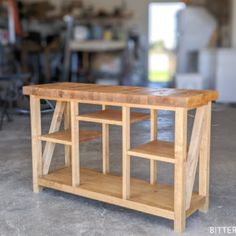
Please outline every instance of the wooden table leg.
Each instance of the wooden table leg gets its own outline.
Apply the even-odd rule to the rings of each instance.
[[[102,137],[103,153],[103,174],[108,174],[110,172],[109,157],[110,153],[109,155],[109,124],[102,124]],[[104,104],[102,107],[103,110],[106,110],[106,106]]]
[[[123,190],[123,199],[129,199],[130,197],[130,157],[127,152],[130,148],[130,108],[128,107],[123,107],[122,110],[122,143],[123,143],[122,147],[123,151],[122,169],[123,183],[122,182]]]
[[[157,139],[157,114],[158,116],[157,110],[151,110],[150,122],[151,124],[151,141],[153,141]],[[151,160],[150,163],[150,184],[156,184],[157,182],[157,161],[153,160]]]
[[[187,138],[187,110],[183,108],[177,108],[176,112],[175,123],[175,157],[176,161],[175,165],[174,194],[174,228],[175,232],[182,232],[185,230],[186,218],[185,203],[186,181],[185,176],[186,170]]]
[[[38,138],[41,134],[41,114],[40,99],[34,96],[30,96],[30,101],[31,119],[31,123],[32,143],[32,162],[33,182],[33,192],[38,193],[41,189],[38,183],[38,176],[42,176],[43,172],[42,167],[43,166],[42,161],[42,143]]]
[[[210,102],[207,106],[207,111],[205,115],[205,121],[203,130],[202,139],[200,150],[199,172],[199,195],[205,196],[206,198],[204,206],[202,208],[198,209],[203,212],[208,212],[209,206],[209,190],[210,160],[210,153],[211,139],[210,141],[211,133],[211,110],[212,106]]]
[[[79,151],[80,151],[79,132],[79,120],[78,122],[77,117],[79,114],[79,104],[76,102],[72,101],[71,104],[71,127],[72,155],[72,186],[75,187],[79,186],[80,184],[80,155]]]
[[[64,128],[65,130],[70,129],[71,125],[70,107],[70,105],[69,101],[66,105],[65,109],[64,120]],[[65,166],[67,167],[71,166],[71,146],[69,145],[65,145]]]

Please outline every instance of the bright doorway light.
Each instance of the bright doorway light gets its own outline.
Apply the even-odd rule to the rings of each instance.
[[[178,15],[179,11],[185,8],[185,4],[178,2],[160,3],[157,2],[149,4],[149,82],[155,82],[166,83],[171,82],[173,73],[175,69],[175,50],[177,46],[177,37]]]

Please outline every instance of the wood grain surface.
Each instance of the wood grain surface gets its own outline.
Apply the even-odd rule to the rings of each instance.
[[[27,86],[23,87],[23,93],[26,95],[32,95],[37,96],[42,98],[46,98],[54,100],[60,99],[68,101],[69,100],[89,101],[100,102],[107,102],[119,105],[125,104],[130,105],[130,104],[139,105],[156,106],[177,107],[192,108],[204,105],[211,101],[215,101],[218,97],[218,93],[214,91],[186,90],[178,89],[160,89],[139,87],[119,86],[111,86],[90,84],[72,83],[53,83],[55,84],[50,84]]]

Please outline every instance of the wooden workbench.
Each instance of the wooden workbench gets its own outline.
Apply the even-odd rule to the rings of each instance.
[[[31,111],[32,141],[33,175],[33,186],[34,192],[39,192],[42,187],[50,188],[120,206],[173,220],[175,232],[184,232],[186,218],[199,210],[207,213],[209,202],[209,172],[211,116],[211,103],[217,99],[218,95],[215,91],[201,91],[166,89],[161,90],[149,88],[117,86],[103,86],[72,83],[61,83],[57,84],[39,85],[24,87],[24,95],[30,95]],[[102,137],[103,149],[103,174],[90,169],[85,169],[80,166],[80,143],[89,141]],[[123,143],[122,176],[117,176],[110,173],[109,162],[109,125],[122,126],[122,137]],[[157,139],[157,122],[158,110],[169,110],[175,112],[175,142],[165,142]],[[131,124],[142,121],[150,119],[151,138],[150,142],[131,149],[130,128]],[[130,157],[150,159],[150,183],[130,177]],[[49,99],[57,102],[50,129],[48,134],[42,134],[41,127],[40,99]],[[159,184],[157,178],[157,161],[174,164],[174,186]],[[65,168],[48,172],[54,150],[56,144],[65,144]],[[103,106],[100,111],[88,114],[80,114],[79,104],[95,104]],[[191,140],[187,141],[187,118],[189,110],[196,110]],[[102,132],[91,130],[80,130],[79,123],[84,121],[102,124]],[[199,162],[199,192],[193,192],[193,187],[197,170]],[[131,112],[131,108],[144,108],[150,110],[150,114],[137,112]],[[111,110],[109,106],[121,107],[121,110]],[[61,123],[64,119],[64,129],[60,130]],[[45,148],[42,153],[42,142],[46,142]]]
[[[69,42],[68,49],[66,50],[65,69],[65,76],[64,81],[69,81],[69,70],[71,58],[71,53],[79,52],[82,53],[82,70],[88,74],[90,73],[91,69],[91,55],[95,53],[97,54],[100,53],[117,53],[117,52],[121,53],[123,67],[125,68],[127,67],[125,58],[126,50],[127,46],[125,41],[113,40],[109,41],[105,40],[96,40],[78,41],[74,41],[76,40]],[[119,81],[120,83],[124,83],[123,82],[120,78]],[[124,71],[120,73],[124,73]]]

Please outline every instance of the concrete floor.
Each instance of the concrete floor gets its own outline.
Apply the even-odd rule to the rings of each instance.
[[[13,123],[5,123],[4,130],[0,132],[0,235],[8,236],[21,235],[38,236],[53,235],[129,235],[149,235],[174,235],[171,221],[125,209],[51,190],[45,190],[38,194],[32,193],[31,172],[31,150],[30,139],[29,118],[24,116],[16,116]],[[188,219],[186,231],[183,235],[210,235],[209,226],[236,226],[236,173],[235,169],[236,165],[236,127],[235,123],[236,109],[218,105],[214,107],[212,127],[212,145],[210,197],[210,209],[209,214],[197,213]],[[82,165],[101,170],[101,146],[100,141],[82,145]],[[112,172],[121,173],[121,129],[113,127],[111,139],[111,160]],[[173,114],[163,112],[159,119],[159,137],[166,140],[173,139]],[[149,122],[132,126],[132,141],[134,145],[145,142],[149,137]],[[148,161],[136,159],[132,163],[132,176],[148,180]],[[159,182],[173,183],[173,169],[171,165],[159,164]],[[57,155],[54,159],[53,166],[62,164],[61,146],[56,151]],[[49,123],[50,115],[43,115],[43,124],[46,132]]]

